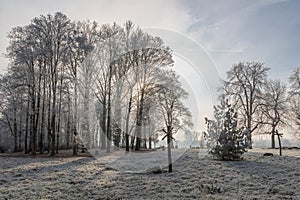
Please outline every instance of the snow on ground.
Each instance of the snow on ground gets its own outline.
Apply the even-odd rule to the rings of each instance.
[[[169,165],[168,164],[167,150],[156,150],[158,151],[154,151],[143,153],[138,152],[126,153],[122,153],[115,157],[114,161],[105,165],[109,168],[126,172],[142,173],[146,173],[147,169],[156,168],[163,168]],[[186,149],[173,149],[172,152],[172,161],[174,162],[178,159],[184,154],[185,150]]]
[[[246,153],[243,161],[227,162],[214,160],[207,156],[206,151],[193,149],[185,152],[181,150],[174,150],[174,156],[173,173],[149,174],[144,172],[145,166],[163,166],[167,151],[158,150],[150,153],[139,153],[131,152],[127,155],[122,151],[115,151],[110,154],[102,152],[94,157],[57,157],[53,158],[45,157],[14,157],[0,156],[0,199],[118,199],[122,198],[127,199],[296,199],[300,199],[300,150],[283,150],[283,156],[278,156],[278,150],[262,149],[254,149]],[[275,155],[271,157],[261,156],[266,152],[271,152]]]

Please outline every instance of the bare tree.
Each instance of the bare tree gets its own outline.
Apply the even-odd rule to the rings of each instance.
[[[151,109],[162,103],[171,103],[172,98],[176,103],[177,100],[171,91],[165,91],[165,97],[158,98],[153,91],[173,83],[173,90],[179,89],[177,77],[171,74],[159,70],[173,66],[172,52],[170,48],[165,45],[162,39],[149,35],[128,21],[124,26],[120,26],[115,23],[110,25],[106,24],[100,27],[94,22],[74,22],[62,13],[56,13],[52,15],[42,15],[33,19],[29,25],[14,28],[9,34],[10,44],[7,50],[7,55],[11,59],[13,67],[9,68],[1,83],[1,95],[5,97],[1,102],[1,113],[0,118],[15,138],[15,150],[24,143],[26,153],[31,151],[33,155],[39,150],[42,154],[47,147],[52,156],[56,154],[61,145],[68,147],[72,136],[72,129],[77,129],[86,141],[88,146],[92,146],[100,138],[101,147],[109,151],[113,138],[115,146],[126,145],[126,150],[129,151],[129,134],[132,133],[132,147],[135,143],[136,150],[141,149],[141,142],[146,148],[148,139],[150,148],[152,140],[157,140],[159,126],[162,130],[161,122],[156,118],[162,118],[164,112],[157,108],[156,115],[151,115]],[[172,111],[172,135],[190,121],[180,117],[189,114],[183,111]],[[102,132],[101,136],[95,135],[97,127],[101,127]],[[163,76],[158,76],[161,71]],[[99,125],[95,125],[96,120]]]
[[[16,152],[20,150],[21,143],[21,137],[20,132],[22,127],[18,126],[18,122],[22,123],[22,117],[23,113],[22,112],[23,104],[22,102],[24,94],[24,88],[20,74],[18,71],[13,71],[12,69],[11,73],[5,75],[0,77],[0,95],[1,99],[0,106],[0,114],[2,117],[0,120],[8,129],[14,139],[14,151]]]
[[[181,86],[180,82],[178,81],[178,77],[174,71],[168,70],[165,75],[165,79],[163,83],[156,86],[156,87],[160,88],[156,91],[158,104],[160,108],[161,114],[164,120],[166,129],[163,129],[166,135],[167,139],[168,150],[168,154],[169,172],[172,172],[171,148],[172,143],[173,139],[173,135],[180,129],[185,129],[185,127],[192,127],[191,118],[191,114],[187,108],[184,105],[182,101],[183,99],[187,98],[188,94]]]
[[[247,141],[249,148],[252,148],[252,134],[262,123],[259,111],[259,108],[262,106],[261,101],[261,90],[265,83],[265,79],[266,79],[269,68],[265,67],[262,63],[256,62],[240,62],[232,67],[227,73],[227,79],[223,82],[223,86],[220,88],[221,92],[225,94],[227,98],[231,100],[231,102],[235,102],[235,106],[240,114],[239,116],[243,116],[245,118],[243,120],[245,125],[249,132],[247,139]]]
[[[278,80],[272,81],[274,80],[268,80],[265,85],[264,88],[263,94],[262,101],[263,106],[261,107],[263,115],[263,123],[266,125],[271,127],[271,130],[269,132],[271,135],[271,148],[275,148],[275,137],[278,126],[282,126],[286,125],[286,116],[288,107],[287,104],[287,96],[286,87],[283,83]]]
[[[293,121],[297,127],[297,132],[299,136],[300,134],[300,68],[296,68],[291,76],[289,80],[291,85],[290,84],[289,99],[290,109],[292,114],[291,117],[291,121]]]

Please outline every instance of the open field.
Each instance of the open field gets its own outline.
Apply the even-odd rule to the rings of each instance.
[[[119,150],[109,154],[102,152],[95,157],[83,155],[76,157],[62,156],[53,158],[45,157],[23,157],[19,156],[13,157],[0,154],[0,199],[296,199],[300,199],[300,150],[283,150],[283,156],[263,157],[263,153],[270,152],[278,155],[278,150],[262,149],[254,149],[246,153],[243,161],[227,162],[213,160],[207,156],[204,150],[193,149],[188,151],[174,150],[174,156],[173,173],[152,174],[146,173],[146,169],[156,166],[166,166],[166,151],[159,150],[151,153],[135,153],[125,154]]]

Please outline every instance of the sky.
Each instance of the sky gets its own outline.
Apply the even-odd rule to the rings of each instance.
[[[194,121],[198,124],[206,115],[211,116],[212,112],[212,105],[216,104],[216,89],[220,79],[226,78],[226,73],[232,65],[241,61],[257,61],[262,62],[271,69],[269,77],[275,79],[280,79],[286,83],[294,68],[300,67],[300,1],[296,0],[175,0],[153,0],[149,1],[131,0],[52,0],[0,0],[0,73],[4,73],[9,61],[4,56],[8,43],[7,34],[13,27],[27,25],[35,17],[40,15],[53,14],[58,11],[63,13],[73,20],[85,20],[96,21],[101,24],[115,22],[122,24],[127,20],[131,20],[146,31],[153,35],[160,36],[174,51],[175,69],[180,76],[183,84],[190,94],[188,102],[194,115]],[[203,124],[199,125],[203,129]]]

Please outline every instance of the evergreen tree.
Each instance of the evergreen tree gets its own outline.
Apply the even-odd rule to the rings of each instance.
[[[245,141],[246,132],[242,128],[238,128],[237,118],[238,116],[237,114],[228,102],[227,100],[225,103],[223,99],[221,102],[221,106],[219,106],[220,110],[215,111],[215,117],[219,117],[214,120],[210,120],[206,119],[208,126],[208,133],[215,133],[213,134],[207,135],[211,142],[212,136],[214,139],[217,135],[218,138],[215,146],[209,148],[209,153],[218,159],[225,160],[241,160],[242,155],[245,151],[246,146]],[[216,115],[217,113],[222,113],[222,109],[225,110],[223,117],[221,119],[220,115]],[[217,130],[216,124],[219,124],[222,123],[222,129]],[[226,108],[223,106],[226,105]]]
[[[205,119],[207,126],[207,131],[203,133],[206,140],[206,144],[207,148],[211,149],[217,145],[220,133],[222,130],[223,125],[223,121],[226,111],[227,105],[226,107],[226,102],[224,96],[225,95],[222,95],[220,105],[217,105],[213,107],[214,109],[214,120],[209,120],[211,119],[205,118]]]

